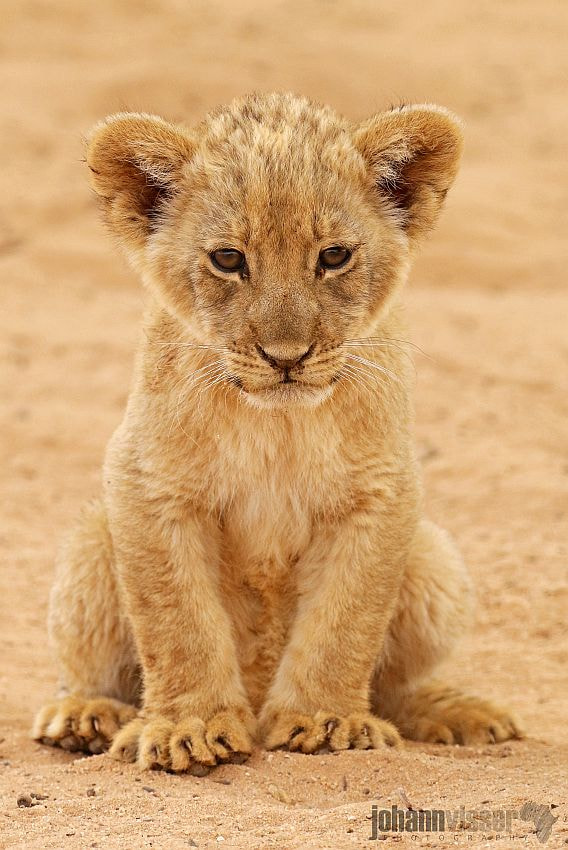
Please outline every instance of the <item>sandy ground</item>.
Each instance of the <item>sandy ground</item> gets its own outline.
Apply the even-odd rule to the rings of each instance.
[[[567,150],[566,55],[568,8],[564,0],[387,2],[323,0],[215,3],[176,0],[20,1],[0,3],[1,133],[0,254],[2,357],[0,700],[0,848],[371,847],[372,807],[406,806],[433,808],[517,809],[527,801],[554,806],[555,822],[547,848],[568,842],[567,618],[568,368],[566,269]],[[197,120],[206,109],[250,89],[292,88],[328,102],[355,119],[401,99],[442,102],[467,121],[467,150],[463,170],[438,230],[414,270],[407,300],[412,339],[432,358],[417,356],[417,436],[423,457],[430,514],[453,531],[468,558],[479,592],[477,625],[446,672],[455,683],[509,703],[523,720],[529,737],[522,742],[481,749],[408,745],[402,753],[347,753],[318,757],[257,753],[247,765],[222,767],[208,779],[145,774],[98,756],[85,759],[42,748],[27,738],[33,712],[54,691],[56,672],[46,642],[45,616],[56,542],[83,500],[97,492],[102,452],[125,403],[142,302],[141,289],[102,231],[86,181],[80,137],[103,115],[124,108],[158,112],[172,119]],[[418,845],[540,846],[531,824],[516,819],[510,836],[464,830],[419,839]],[[39,794],[31,808],[17,808],[18,795]],[[409,836],[390,835],[386,841],[415,847]]]

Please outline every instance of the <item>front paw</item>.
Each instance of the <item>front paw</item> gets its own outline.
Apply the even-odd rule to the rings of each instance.
[[[367,712],[363,712],[341,715],[322,710],[312,715],[283,711],[272,712],[263,721],[265,748],[270,749],[284,749],[314,754],[351,749],[377,749],[386,746],[400,746],[401,739],[395,727],[389,722]]]
[[[146,719],[137,718],[121,730],[114,740],[109,754],[116,759],[137,763],[141,769],[163,769],[175,772],[187,772],[196,776],[205,776],[217,763],[243,763],[252,752],[252,740],[250,732],[250,719],[244,712],[227,710],[216,714],[206,722],[197,717],[189,716],[177,722],[161,716]]]

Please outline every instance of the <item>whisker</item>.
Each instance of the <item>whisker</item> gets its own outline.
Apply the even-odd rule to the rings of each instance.
[[[181,420],[180,409],[182,402],[186,404],[191,393],[191,391],[195,389],[199,386],[201,378],[193,383],[193,386],[184,387],[179,394],[177,400],[173,417],[172,418],[172,428],[174,420],[175,421],[184,434],[195,442],[195,440],[186,432]],[[203,379],[206,380],[208,376],[204,376]],[[197,398],[199,398],[198,394]],[[170,433],[171,435],[171,428]]]
[[[228,349],[226,347],[201,344],[197,344],[185,342],[169,341],[160,341],[148,340],[151,345],[163,347],[191,348],[197,350],[213,351],[218,352],[227,353]]]
[[[188,377],[190,381],[194,378],[198,377],[201,375],[206,374],[208,370],[218,367],[224,367],[224,362],[218,359],[199,368],[189,373]]]
[[[349,368],[351,374],[355,375],[360,383],[368,388],[378,392],[378,391],[384,382],[381,377],[371,372],[367,369],[364,369],[357,365],[351,364],[345,364],[345,366]],[[369,388],[369,382],[372,382],[371,386]]]
[[[380,348],[388,350],[389,348],[394,347],[408,360],[411,365],[416,376],[418,375],[416,364],[411,354],[399,345],[391,346],[390,344],[370,343],[345,343],[345,348],[366,348],[364,347]]]
[[[399,378],[392,371],[381,365],[373,362],[367,359],[353,354],[347,353],[346,357],[352,360],[355,360],[360,363],[370,368],[376,369],[378,371],[386,375],[398,383],[401,383]]]
[[[400,347],[407,346],[430,360],[435,360],[432,356],[428,354],[418,345],[408,340],[389,337],[368,337],[366,338],[350,338],[345,340],[343,344],[351,343],[355,345],[371,347],[389,347],[390,344],[393,347]]]
[[[171,421],[168,436],[170,440],[174,422],[176,422],[184,434],[189,438],[197,445],[195,441],[185,430],[181,422],[180,413],[180,408],[182,401],[186,402],[191,392],[199,385],[200,381],[215,377],[222,372],[225,368],[224,364],[221,360],[217,360],[191,373],[188,377],[184,376],[176,382],[172,390],[178,387],[182,384],[182,388],[178,395]]]
[[[203,399],[204,392],[211,389],[215,386],[221,383],[225,383],[226,389],[228,388],[226,379],[231,375],[224,369],[220,372],[208,377],[204,383],[201,386],[197,396],[197,408],[200,413],[201,409],[201,403]]]
[[[355,379],[354,374],[356,373],[351,372],[348,364],[343,364],[343,366],[339,372],[339,378],[347,381],[347,383],[357,391],[359,387],[358,383]]]
[[[366,372],[358,367],[356,367],[351,364],[345,363],[343,367],[351,377],[350,379],[357,389],[362,388],[366,390],[368,395],[369,412],[370,416],[372,412],[372,402],[374,397],[378,395],[380,381],[373,375]],[[374,386],[368,384],[369,380],[373,380]]]

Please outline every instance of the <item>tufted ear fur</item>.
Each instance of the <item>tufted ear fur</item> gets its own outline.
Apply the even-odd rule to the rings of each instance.
[[[134,113],[120,113],[106,119],[95,126],[88,141],[86,157],[91,176],[91,185],[102,201],[105,218],[111,230],[128,248],[141,248],[154,228],[163,202],[172,194],[183,167],[193,157],[194,143],[183,131],[156,116]]]
[[[357,127],[354,132],[354,143],[368,164],[374,184],[381,195],[397,210],[412,245],[434,226],[446,194],[456,176],[463,145],[461,124],[458,118],[443,108],[431,105],[414,105],[399,108],[374,116]]]

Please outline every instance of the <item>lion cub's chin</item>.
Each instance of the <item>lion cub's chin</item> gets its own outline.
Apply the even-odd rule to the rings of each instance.
[[[280,383],[255,391],[243,390],[243,399],[252,406],[261,409],[274,409],[294,407],[316,407],[330,397],[333,391],[333,385],[318,387],[297,383]]]

